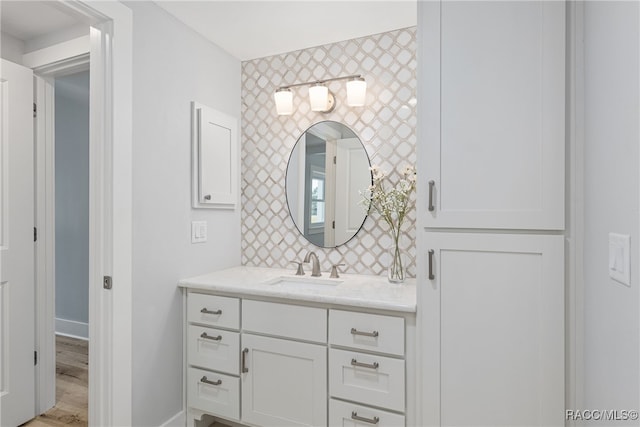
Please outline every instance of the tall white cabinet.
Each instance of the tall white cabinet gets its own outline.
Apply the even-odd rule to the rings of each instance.
[[[565,84],[565,2],[418,2],[419,93],[418,298],[422,370],[421,391],[422,425],[437,426],[557,426],[564,425],[564,292]]]

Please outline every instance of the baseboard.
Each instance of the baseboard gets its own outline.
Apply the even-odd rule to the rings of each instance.
[[[160,426],[162,427],[184,427],[186,424],[186,416],[184,411],[181,411]]]
[[[88,340],[88,323],[79,322],[60,318],[55,318],[55,330],[56,334],[86,340]]]

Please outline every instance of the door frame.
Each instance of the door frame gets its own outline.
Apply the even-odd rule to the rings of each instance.
[[[131,425],[132,415],[132,59],[132,11],[118,1],[92,2],[88,0],[58,0],[53,5],[87,23],[90,27],[89,67],[91,76],[90,89],[90,130],[89,183],[90,188],[89,235],[89,425]],[[49,185],[40,186],[37,200],[43,211],[37,213],[38,225],[43,232],[42,249],[38,248],[38,263],[44,266],[39,275],[36,289],[38,313],[43,313],[42,319],[38,318],[36,345],[41,355],[36,374],[38,414],[49,408],[55,400],[55,341],[53,337],[55,317],[55,297],[53,259],[53,186],[50,180]],[[62,50],[59,57],[52,60],[50,55],[43,64],[30,63],[41,75],[80,65],[83,58],[76,57],[69,59]],[[53,107],[52,88],[42,84],[35,87],[44,97],[43,107],[52,117]],[[45,150],[37,155],[37,167],[52,161],[52,153]],[[36,128],[37,132],[53,132],[52,122],[45,121]],[[103,287],[104,276],[112,277],[113,288],[108,290]]]

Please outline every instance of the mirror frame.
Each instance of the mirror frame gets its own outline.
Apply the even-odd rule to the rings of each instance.
[[[321,123],[336,123],[348,129],[358,140],[362,147],[366,156],[369,168],[371,167],[371,159],[362,140],[356,132],[349,126],[341,122],[334,120],[322,120],[312,124],[303,131],[298,137],[290,152],[285,173],[285,191],[286,205],[289,216],[299,234],[308,242],[319,248],[328,249],[332,249],[346,244],[355,238],[362,230],[369,215],[370,209],[364,210],[363,208],[364,216],[362,222],[355,233],[347,240],[333,246],[320,246],[310,240],[309,239],[300,228],[293,216],[291,211],[288,190],[288,182],[289,168],[291,163],[291,159],[295,150],[303,135],[304,135],[315,126]],[[369,169],[369,181],[371,185],[373,182],[373,175]]]

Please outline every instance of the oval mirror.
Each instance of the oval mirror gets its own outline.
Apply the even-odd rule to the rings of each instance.
[[[299,137],[290,155],[286,176],[286,191],[288,208],[292,219],[300,233],[310,242],[319,247],[331,248],[345,243],[355,236],[362,226],[367,215],[360,202],[361,198],[360,192],[370,186],[372,182],[369,157],[362,143],[356,134],[344,124],[333,121],[323,121],[313,125]]]

